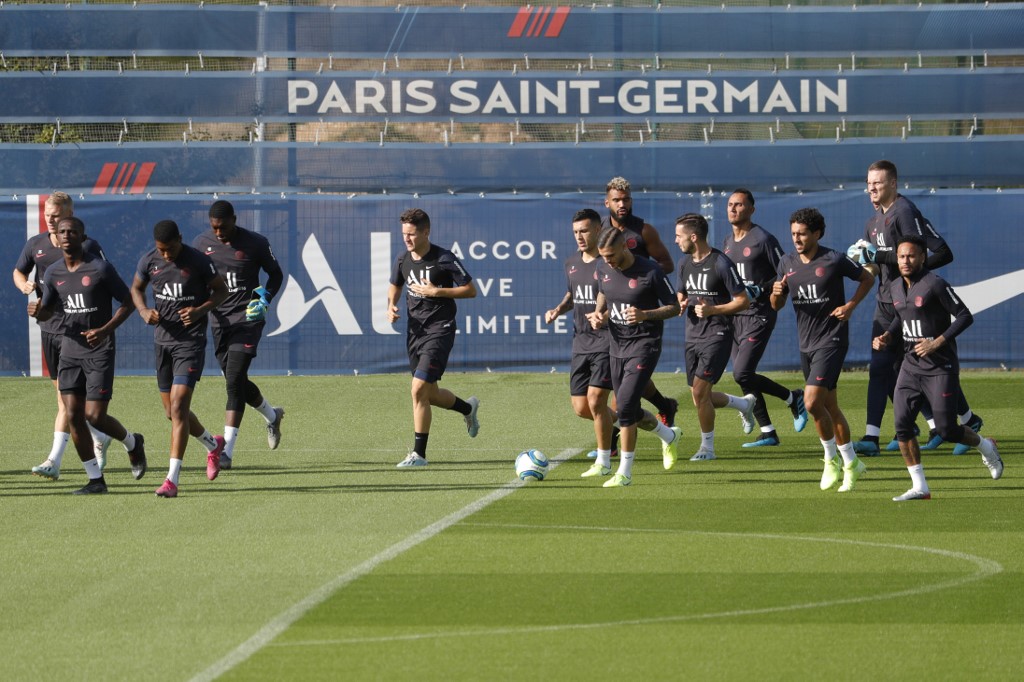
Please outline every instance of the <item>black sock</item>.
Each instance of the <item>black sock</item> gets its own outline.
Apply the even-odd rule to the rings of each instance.
[[[424,433],[414,432],[414,442],[413,451],[418,454],[426,460],[427,442],[429,437],[429,433]]]
[[[464,415],[469,415],[472,410],[471,406],[460,398],[456,397],[453,405],[450,409]]]

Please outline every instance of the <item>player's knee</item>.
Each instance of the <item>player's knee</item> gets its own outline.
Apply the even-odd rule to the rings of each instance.
[[[755,372],[747,369],[734,369],[733,373],[733,377],[735,381],[745,393],[750,393],[749,389],[753,383],[755,378]]]
[[[963,426],[957,423],[952,424],[937,424],[937,431],[944,441],[954,443],[960,443],[964,439],[965,433]]]

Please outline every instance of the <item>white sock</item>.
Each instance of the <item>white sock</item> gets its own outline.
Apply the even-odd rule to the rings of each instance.
[[[995,451],[992,445],[992,440],[982,437],[979,444],[977,448],[984,456],[989,458],[995,455]]]
[[[230,459],[233,457],[233,452],[239,431],[238,427],[225,426],[224,433],[225,445],[223,453]]]
[[[273,422],[276,418],[276,413],[273,407],[264,398],[262,404],[256,408],[261,413],[268,424]]]
[[[122,443],[126,451],[129,452],[134,449],[136,445],[136,441],[135,434],[129,431],[128,431],[126,436]]]
[[[632,469],[635,453],[636,452],[620,452],[620,462],[616,473],[631,478]]]
[[[83,466],[87,474],[87,477],[91,480],[102,478],[103,475],[95,458],[90,459],[90,460],[83,462]]]
[[[929,428],[929,430],[934,430],[936,427],[936,423],[934,419],[934,418],[930,419],[927,419],[926,422]]]
[[[959,415],[959,421],[961,425],[967,424],[971,419],[973,415],[972,410],[968,409],[964,414]]]
[[[787,406],[792,405],[794,400],[795,400],[795,395],[791,390],[785,401],[787,405]]]
[[[726,407],[734,409],[741,412],[746,410],[749,406],[749,401],[743,397],[737,397],[732,395],[726,394],[728,401]]]
[[[169,472],[166,478],[175,485],[177,485],[182,464],[182,459],[170,459]]]
[[[669,427],[658,421],[652,432],[659,437],[664,443],[671,443],[675,438],[675,432]]]
[[[868,424],[865,428],[865,435],[867,436],[880,437],[880,427],[875,425]]]
[[[835,439],[833,438],[828,440],[819,439],[824,449],[824,459],[827,461],[831,461],[835,459],[837,454]]]
[[[908,466],[907,468],[912,480],[912,485],[913,489],[923,492],[930,492],[924,473],[922,464],[918,464],[913,466]]]
[[[775,431],[773,424],[769,423],[768,425],[760,427],[761,432],[766,434]]]
[[[110,436],[94,427],[92,424],[87,424],[91,434],[94,441],[102,444],[111,440],[111,436]]]
[[[857,457],[854,449],[852,443],[845,443],[847,444],[836,446],[843,460],[844,465],[849,465],[856,461]]]
[[[610,468],[611,450],[604,450],[598,449],[597,454],[596,463],[605,468]]]
[[[711,432],[701,432],[701,445],[699,449],[714,452],[714,443],[715,433],[713,429]]]
[[[204,430],[203,434],[195,438],[199,441],[206,447],[207,451],[211,451],[215,449],[217,445],[217,443],[215,439],[208,431]]]
[[[70,432],[54,432],[51,450],[47,458],[53,464],[55,468],[59,468],[61,464],[64,452],[70,439]]]

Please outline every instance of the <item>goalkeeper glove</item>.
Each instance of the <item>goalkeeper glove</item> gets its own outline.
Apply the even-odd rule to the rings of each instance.
[[[266,313],[269,307],[269,302],[266,297],[267,293],[266,289],[261,286],[253,290],[253,295],[257,297],[251,300],[246,309],[246,321],[260,321],[265,319]]]
[[[847,253],[848,256],[862,265],[867,265],[875,262],[877,247],[872,243],[862,239],[856,242],[848,248]]]
[[[750,285],[745,285],[745,289],[748,296],[752,302],[756,301],[761,295],[762,291],[761,287],[757,285],[752,284]]]

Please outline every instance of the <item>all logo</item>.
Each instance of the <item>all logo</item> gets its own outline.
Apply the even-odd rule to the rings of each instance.
[[[687,291],[708,291],[708,284],[709,274],[690,274],[687,278]]]
[[[70,294],[64,302],[64,307],[67,312],[73,312],[76,310],[84,310],[86,307],[83,293],[79,293],[75,294]]]
[[[806,300],[813,300],[818,298],[817,284],[808,284],[797,288],[797,297]]]
[[[903,334],[905,338],[921,338],[925,336],[922,330],[922,320],[904,320],[903,325]]]

